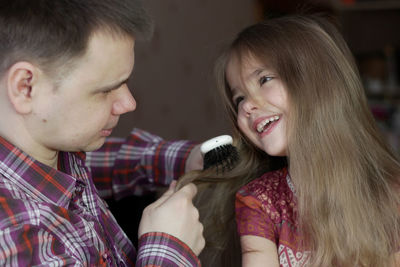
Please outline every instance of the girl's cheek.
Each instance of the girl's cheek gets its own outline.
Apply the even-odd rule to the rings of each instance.
[[[246,126],[246,123],[241,120],[238,120],[237,124],[238,123],[239,130],[240,129],[244,135],[248,136],[248,130]]]

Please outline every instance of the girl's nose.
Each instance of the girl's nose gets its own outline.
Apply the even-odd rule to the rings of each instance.
[[[250,116],[250,114],[254,112],[254,111],[258,109],[257,105],[254,100],[253,100],[250,98],[246,98],[243,103],[242,106],[243,109],[246,115],[246,116]]]

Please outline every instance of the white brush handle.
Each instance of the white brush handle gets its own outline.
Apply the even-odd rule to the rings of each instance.
[[[201,145],[200,149],[203,155],[208,152],[215,148],[223,145],[232,144],[233,142],[233,140],[231,136],[229,135],[220,135],[222,136],[215,137],[211,139],[206,141]]]

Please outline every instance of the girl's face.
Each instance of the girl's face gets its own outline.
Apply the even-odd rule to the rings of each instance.
[[[232,56],[229,60],[226,69],[226,78],[232,93],[232,101],[237,109],[237,122],[240,129],[251,141],[254,145],[261,149],[271,156],[287,156],[287,136],[286,127],[289,108],[286,89],[276,72],[253,58],[249,57],[244,60],[240,61],[237,56]]]

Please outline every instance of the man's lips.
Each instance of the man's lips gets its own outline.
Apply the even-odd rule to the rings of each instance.
[[[117,125],[118,123],[118,119],[114,121],[113,122],[110,127],[109,125],[111,124],[106,125],[107,128],[101,130],[101,136],[106,137],[110,136],[113,130]]]
[[[106,137],[110,136],[113,130],[113,128],[108,128],[110,129],[105,129],[101,130],[101,136]]]

